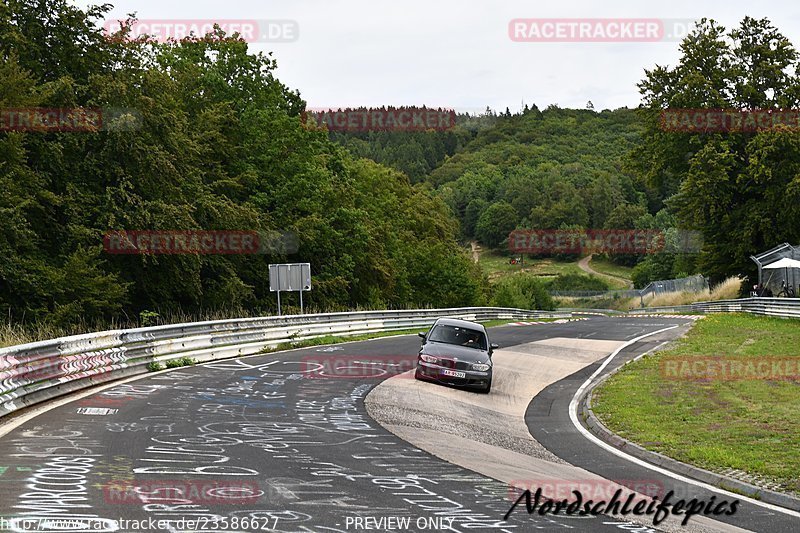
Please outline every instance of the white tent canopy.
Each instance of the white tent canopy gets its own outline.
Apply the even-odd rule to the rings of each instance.
[[[800,260],[797,260],[789,258],[782,258],[782,259],[764,266],[761,268],[766,269],[794,268],[800,268]]]

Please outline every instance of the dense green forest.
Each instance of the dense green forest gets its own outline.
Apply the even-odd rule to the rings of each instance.
[[[422,182],[435,169],[439,167],[446,159],[463,150],[468,143],[477,135],[478,131],[493,127],[498,121],[498,115],[488,107],[482,115],[471,115],[467,113],[457,113],[454,127],[443,131],[434,130],[409,132],[375,131],[353,132],[346,133],[334,131],[330,132],[331,139],[344,146],[352,153],[358,157],[369,159],[404,172],[410,178],[412,183]]]
[[[623,109],[615,111],[571,110],[551,107],[541,112],[535,106],[526,112],[511,116],[501,115],[494,127],[480,131],[463,151],[449,158],[425,179],[448,204],[462,223],[463,235],[494,247],[499,247],[515,227],[551,229],[575,225],[587,228],[602,228],[616,210],[616,216],[637,206],[646,209],[648,205],[647,189],[622,169],[622,159],[638,142],[641,129],[634,111]]]
[[[110,6],[80,9],[66,1],[11,0],[0,3],[0,108],[97,108],[121,110],[112,121],[89,131],[0,131],[0,310],[9,321],[44,321],[61,325],[134,317],[146,310],[201,315],[210,311],[271,313],[276,307],[268,288],[268,263],[311,261],[314,283],[306,303],[316,310],[357,307],[450,306],[492,303],[553,307],[542,285],[528,281],[491,286],[464,249],[472,239],[489,248],[504,249],[513,229],[660,229],[668,236],[665,251],[650,255],[612,254],[612,261],[632,266],[635,284],[700,272],[714,280],[754,271],[749,255],[785,241],[800,242],[800,136],[785,126],[762,131],[689,133],[662,130],[659,113],[666,108],[786,109],[799,107],[798,52],[768,21],[747,19],[731,31],[705,20],[680,44],[682,57],[674,67],[658,66],[644,73],[640,108],[609,110],[526,107],[518,112],[458,115],[455,128],[444,131],[339,133],[304,125],[305,100],[275,77],[276,60],[269,55],[249,53],[246,42],[222,33],[167,43],[128,38],[125,28],[109,39],[100,25]],[[293,233],[297,250],[249,255],[112,255],[103,251],[103,235],[112,230],[189,230],[193,229]],[[678,230],[698,230],[704,238],[701,253],[683,253],[676,247]]]
[[[641,145],[645,127],[638,110],[624,108],[616,110],[567,109],[551,106],[541,111],[534,105],[514,114],[509,111],[497,114],[489,110],[478,116],[460,116],[456,127],[449,132],[357,134],[335,133],[332,138],[358,153],[399,169],[427,167],[429,161],[422,157],[416,165],[410,159],[396,160],[386,154],[437,154],[442,162],[420,180],[446,203],[459,222],[461,241],[475,240],[491,248],[507,249],[508,234],[515,229],[659,229],[671,238],[665,251],[650,257],[628,254],[610,254],[613,260],[622,264],[639,265],[634,274],[637,286],[642,286],[650,281],[686,275],[694,270],[694,254],[676,253],[677,222],[665,205],[665,195],[631,170],[631,154]],[[452,154],[438,150],[441,146],[453,147]],[[458,139],[458,143],[444,144],[446,138]],[[406,144],[412,147],[407,153],[401,148]]]
[[[565,224],[601,228],[614,210],[623,211],[631,205],[657,209],[662,206],[656,194],[623,170],[623,158],[639,143],[643,129],[641,121],[633,110],[604,111],[560,109],[555,105],[541,112],[535,105],[517,114],[497,114],[490,110],[479,116],[459,116],[457,127],[445,132],[417,132],[331,133],[332,138],[355,153],[406,172],[414,181],[422,181],[446,202],[461,223],[462,238],[476,238],[488,246],[499,247],[514,227],[558,228]]]
[[[442,133],[360,135],[336,134],[336,140],[358,154],[398,168],[431,188],[459,219],[461,240],[475,240],[491,248],[505,250],[509,233],[515,229],[642,229],[663,231],[665,245],[662,252],[648,255],[610,254],[613,261],[633,267],[634,284],[640,288],[650,281],[701,273],[714,282],[733,275],[755,275],[755,267],[749,256],[784,242],[800,243],[800,138],[796,128],[781,126],[755,131],[667,132],[661,125],[663,109],[796,109],[800,104],[797,50],[769,21],[745,18],[736,29],[727,30],[711,20],[702,20],[680,45],[681,59],[675,67],[657,66],[647,71],[639,86],[643,101],[639,108],[595,111],[590,102],[585,109],[563,109],[553,105],[541,111],[534,105],[516,113],[490,113],[473,118],[481,127],[469,127],[469,118],[462,117],[445,144]],[[686,247],[680,236],[697,232],[702,248]]]
[[[277,304],[268,289],[268,263],[311,261],[314,284],[305,301],[313,309],[342,309],[356,306],[467,305],[484,302],[485,281],[457,241],[458,225],[441,199],[411,185],[406,174],[354,156],[327,138],[326,132],[303,127],[300,118],[306,102],[274,77],[276,62],[269,56],[249,54],[246,42],[220,34],[163,44],[105,36],[100,24],[110,7],[95,7],[85,12],[66,1],[12,0],[0,3],[0,108],[110,108],[136,110],[118,119],[139,121],[133,128],[111,123],[96,131],[0,131],[0,312],[11,321],[45,320],[64,325],[138,315],[142,310],[179,311],[190,315],[228,309],[232,312],[270,313]],[[289,257],[273,254],[245,255],[111,255],[103,252],[103,235],[110,230],[235,230],[294,232],[299,249]]]

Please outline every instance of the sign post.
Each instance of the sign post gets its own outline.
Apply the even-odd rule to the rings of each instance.
[[[280,288],[281,287],[280,280],[280,269],[275,269],[275,274],[277,279],[276,286],[278,287],[277,292],[278,314],[278,316],[281,316]],[[272,265],[270,265],[270,279],[272,276]],[[270,280],[271,289],[272,291],[272,280]]]
[[[281,306],[280,293],[283,291],[298,291],[300,294],[300,299],[301,315],[304,311],[303,304],[303,291],[311,291],[311,272],[310,263],[293,263],[289,264],[269,264],[270,292],[277,292],[278,306],[278,316],[281,316]]]

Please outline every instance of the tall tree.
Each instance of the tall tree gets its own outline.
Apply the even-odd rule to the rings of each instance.
[[[750,255],[785,241],[800,242],[800,226],[796,222],[800,209],[800,176],[796,172],[798,157],[797,131],[780,125],[760,131],[726,131],[691,133],[661,130],[660,113],[668,108],[721,109],[740,111],[796,109],[800,100],[800,81],[797,75],[797,52],[788,40],[766,19],[758,20],[746,17],[737,28],[728,32],[714,21],[703,20],[681,44],[682,59],[674,68],[660,67],[648,71],[640,86],[643,97],[642,115],[646,123],[645,141],[634,155],[633,164],[645,179],[672,198],[668,201],[682,227],[702,231],[705,242],[698,265],[715,280],[725,276],[754,270]]]

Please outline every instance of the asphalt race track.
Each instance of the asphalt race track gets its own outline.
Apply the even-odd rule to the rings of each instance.
[[[529,430],[535,439],[556,455],[574,465],[579,466],[598,474],[607,479],[635,480],[648,479],[654,481],[654,485],[660,489],[657,494],[661,499],[666,491],[674,491],[676,498],[710,500],[714,495],[718,501],[732,498],[660,474],[642,466],[637,465],[599,448],[581,435],[570,422],[568,406],[577,390],[600,364],[596,363],[543,390],[529,405],[525,417]],[[718,516],[717,520],[751,531],[761,531],[777,533],[784,532],[788,533],[800,530],[800,518],[747,503],[742,501],[738,510],[734,516]],[[644,351],[656,348],[659,342],[644,338],[642,342],[622,351],[605,370],[610,371]],[[614,319],[615,326],[625,319]],[[643,319],[628,319],[628,324]]]
[[[511,504],[508,484],[442,459],[401,439],[366,414],[365,397],[380,383],[409,369],[420,343],[416,336],[404,336],[326,347],[317,347],[218,362],[160,373],[109,388],[55,408],[25,422],[0,438],[0,512],[3,528],[19,531],[112,531],[116,525],[123,531],[229,531],[322,532],[367,531],[655,531],[661,528],[644,527],[611,517],[530,516],[519,508],[508,521],[501,520]],[[597,362],[545,388],[529,405],[523,421],[550,455],[610,479],[653,478],[583,439],[569,422],[566,405]],[[507,349],[554,337],[622,341],[687,321],[667,318],[595,318],[577,323],[491,328],[490,339]],[[753,531],[797,531],[798,519],[745,504],[726,523]],[[620,354],[619,362],[653,347],[653,342],[641,342]],[[431,391],[440,389],[490,402],[495,392],[485,396],[424,383]],[[700,488],[682,487],[701,496]],[[678,483],[665,478],[665,487]],[[418,408],[425,411],[424,396]]]

